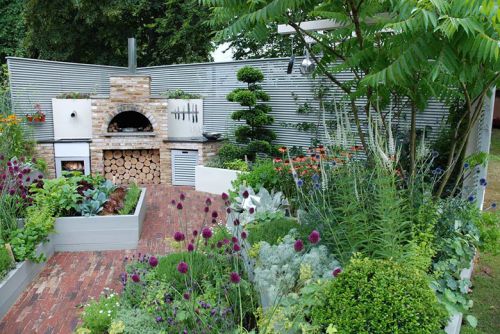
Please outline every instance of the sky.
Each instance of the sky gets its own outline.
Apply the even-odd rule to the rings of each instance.
[[[231,49],[230,49],[224,53],[222,51],[226,50],[229,44],[228,43],[224,43],[219,46],[213,53],[212,51],[212,56],[214,60],[214,62],[220,62],[233,61],[232,57],[233,53]]]

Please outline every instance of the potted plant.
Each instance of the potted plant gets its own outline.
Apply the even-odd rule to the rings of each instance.
[[[34,108],[35,112],[31,114],[26,114],[25,116],[27,121],[31,123],[32,122],[41,123],[45,122],[46,118],[46,114],[42,111],[41,105],[38,103],[37,102],[34,106]]]

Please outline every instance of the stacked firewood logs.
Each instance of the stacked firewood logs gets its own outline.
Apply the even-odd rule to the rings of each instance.
[[[104,150],[104,174],[107,179],[114,180],[115,183],[120,184],[127,184],[133,182],[140,184],[160,184],[160,157],[159,150],[149,150],[144,149],[140,150]]]

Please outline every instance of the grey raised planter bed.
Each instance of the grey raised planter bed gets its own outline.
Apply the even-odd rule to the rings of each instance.
[[[36,276],[40,273],[45,266],[45,263],[34,263],[30,261],[24,261],[16,264],[16,267],[7,274],[0,283],[0,319],[2,319],[33,279]],[[41,244],[37,247],[37,255],[45,254],[48,260],[53,255],[54,251],[54,245],[52,235],[51,235],[48,242]]]
[[[56,233],[53,237],[55,251],[93,251],[133,249],[137,247],[146,213],[146,204],[145,199],[146,189],[142,187],[142,191],[137,204],[134,214],[130,215],[97,216],[85,217],[61,217],[56,219],[55,226]]]

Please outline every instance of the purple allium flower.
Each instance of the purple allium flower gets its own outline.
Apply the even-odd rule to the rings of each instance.
[[[217,221],[214,217],[211,221],[212,224],[217,224]]]
[[[208,239],[212,237],[212,231],[208,228],[203,228],[202,232],[202,236],[204,239]]]
[[[163,318],[161,316],[157,316],[156,318],[156,322],[158,323],[163,321]]]
[[[245,190],[242,195],[245,199],[249,197],[249,192],[246,190]]]
[[[250,207],[249,209],[249,213],[252,214],[255,212],[255,208],[254,207]]]
[[[32,179],[28,176],[27,178],[26,176],[25,182],[30,182],[31,180]]]
[[[126,272],[122,272],[120,275],[120,277],[122,284],[126,284],[128,277],[128,276]]]
[[[181,193],[179,197],[181,201],[184,201],[186,197],[184,193]]]
[[[14,189],[10,189],[9,192],[10,195],[14,195],[15,194],[15,190]]]
[[[342,269],[339,267],[337,267],[333,270],[332,274],[335,278],[336,277],[342,272]]]
[[[303,241],[301,239],[297,239],[299,240],[296,240],[294,244],[294,248],[296,252],[301,252],[303,250],[304,246]]]
[[[186,274],[188,271],[188,264],[185,262],[182,261],[178,264],[177,269],[181,274]]]
[[[190,298],[190,294],[189,293],[185,293],[184,292],[183,297],[185,300],[189,300]]]
[[[194,245],[191,243],[189,243],[187,247],[188,252],[190,252],[194,251]]]
[[[38,179],[42,179],[43,177],[42,173],[41,175],[40,173],[38,176]]]
[[[222,199],[225,201],[227,201],[229,197],[227,193],[223,192],[222,195]]]
[[[207,213],[209,212],[209,207],[207,206],[205,207],[204,208],[204,212]]]
[[[240,244],[234,243],[233,248],[233,249],[235,252],[239,252],[241,249],[242,248],[238,245]]]
[[[313,244],[317,244],[320,240],[320,234],[317,230],[313,230],[310,234],[308,238],[309,242]]]
[[[195,238],[198,234],[198,231],[195,229],[195,231],[194,229],[192,233],[193,235]]]
[[[210,206],[212,204],[212,200],[209,198],[208,197],[205,201],[206,206]]]
[[[178,210],[182,210],[183,208],[183,206],[181,202],[177,203],[177,206],[176,206]]]
[[[140,276],[136,273],[134,273],[131,277],[132,280],[137,283],[140,282]]]
[[[233,236],[231,239],[232,242],[234,243],[238,243],[238,241],[237,237]]]
[[[221,248],[223,244],[224,243],[220,240],[219,240],[216,245],[218,247],[216,248]]]
[[[217,211],[213,211],[211,215],[213,219],[214,218],[217,218],[218,216],[218,215]]]
[[[184,240],[185,240],[185,235],[181,232],[178,231],[174,233],[174,240],[178,242],[180,242]]]
[[[229,215],[231,212],[231,208],[229,207],[228,208],[227,206],[226,211]]]
[[[171,203],[174,207],[177,203],[175,199],[172,199],[171,202]]]
[[[230,281],[235,284],[236,284],[240,283],[241,279],[240,275],[239,274],[235,272],[231,272],[230,275]]]
[[[149,259],[149,263],[152,267],[156,267],[158,264],[158,260],[155,256],[151,256]]]
[[[228,244],[230,241],[226,238],[224,238],[223,241],[224,244]]]
[[[247,235],[246,231],[242,231],[241,233],[241,237],[244,241],[247,237]]]
[[[239,226],[240,224],[240,223],[239,219],[235,219],[233,222],[234,226]]]

